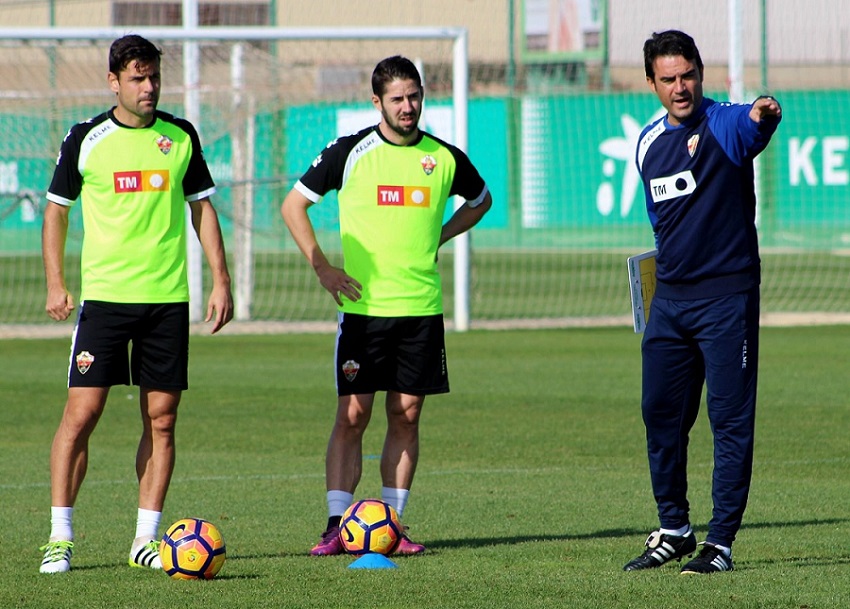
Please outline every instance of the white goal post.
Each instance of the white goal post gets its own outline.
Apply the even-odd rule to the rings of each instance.
[[[110,41],[129,33],[139,34],[154,41],[182,42],[184,71],[183,94],[184,116],[197,125],[200,119],[200,104],[198,92],[199,57],[198,44],[207,41],[235,43],[231,61],[232,104],[239,104],[246,86],[242,77],[244,70],[239,42],[257,42],[351,40],[363,41],[402,40],[447,40],[452,42],[452,91],[453,143],[465,152],[468,147],[468,105],[469,83],[468,34],[466,28],[456,27],[340,28],[317,27],[313,28],[261,27],[192,27],[192,18],[187,18],[187,27],[81,28],[0,28],[0,41],[20,41],[37,45],[41,41],[63,44],[88,41]],[[236,318],[250,320],[251,302],[253,289],[251,223],[234,228],[235,249],[231,252],[235,267]],[[470,241],[467,233],[454,239],[454,330],[463,332],[469,328],[470,314]],[[202,319],[204,314],[201,253],[197,239],[189,239],[191,312],[193,322]],[[249,140],[240,146],[234,145],[234,154],[251,155]],[[250,183],[250,175],[236,176]],[[251,204],[248,200],[245,211],[250,214]],[[249,127],[244,136],[249,139],[252,133]],[[428,82],[427,74],[423,74],[423,82]],[[455,207],[463,203],[457,199]],[[314,149],[304,153],[315,154]]]

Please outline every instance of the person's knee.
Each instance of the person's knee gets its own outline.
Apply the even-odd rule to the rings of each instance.
[[[371,402],[358,399],[353,396],[347,399],[341,398],[338,404],[336,417],[335,426],[340,432],[347,433],[363,433],[368,425],[371,417]]]
[[[151,417],[151,430],[154,434],[162,436],[172,436],[174,433],[177,418],[176,413],[164,413]]]
[[[421,409],[419,405],[413,405],[402,409],[394,409],[388,412],[387,418],[388,430],[392,433],[414,435],[418,433],[418,428]]]
[[[359,410],[351,410],[338,413],[335,423],[335,433],[350,437],[362,436],[369,423],[370,418],[369,414]]]
[[[408,409],[401,412],[390,413],[388,420],[389,425],[405,428],[418,428],[420,412],[418,409]]]
[[[60,428],[65,435],[77,438],[86,438],[91,435],[96,426],[101,414],[101,409],[84,405],[69,403],[65,410],[60,424]]]

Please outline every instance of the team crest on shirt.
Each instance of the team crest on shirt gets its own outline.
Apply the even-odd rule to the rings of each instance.
[[[165,135],[161,135],[156,141],[156,143],[161,152],[165,155],[169,154],[171,150],[173,144],[173,140]]]
[[[84,375],[91,367],[95,359],[93,355],[87,351],[81,351],[75,358],[78,371]]]
[[[694,156],[700,137],[699,134],[695,134],[688,140],[687,145],[688,152],[691,158]]]
[[[436,159],[430,155],[426,155],[420,160],[424,173],[427,175],[431,175],[436,167],[437,163]]]
[[[353,360],[347,360],[342,366],[342,370],[347,381],[353,382],[356,377],[358,373],[360,368],[360,364]]]

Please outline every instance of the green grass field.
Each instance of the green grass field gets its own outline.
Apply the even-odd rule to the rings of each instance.
[[[544,318],[582,318],[624,316],[630,315],[630,301],[626,265],[627,251],[576,252],[567,250],[530,251],[476,250],[473,255],[470,298],[472,320],[518,320]],[[850,313],[850,256],[841,253],[819,252],[778,253],[763,253],[762,308],[763,313]],[[255,289],[252,311],[252,319],[296,322],[335,319],[335,303],[322,288],[299,252],[257,254],[254,266]],[[41,257],[31,256],[0,257],[0,276],[6,282],[0,292],[0,324],[50,323],[44,311],[45,288]],[[440,253],[440,265],[444,288],[444,305],[447,318],[452,318],[454,279],[452,253]],[[78,258],[69,255],[66,261],[68,286],[76,298],[79,294]]]
[[[46,576],[36,572],[49,529],[48,454],[64,401],[68,340],[1,340],[0,419],[0,523],[0,607],[37,609],[209,607],[224,608],[666,608],[826,609],[850,606],[850,453],[846,358],[850,327],[763,328],[755,472],[750,504],[735,550],[736,572],[703,577],[681,577],[675,565],[644,573],[623,573],[621,565],[641,551],[647,533],[657,525],[649,484],[639,408],[640,363],[639,338],[626,328],[537,331],[472,332],[447,336],[453,393],[430,398],[423,416],[421,462],[405,518],[413,538],[429,546],[426,556],[396,558],[397,570],[354,570],[349,557],[314,558],[306,555],[325,522],[323,459],[335,404],[331,373],[332,335],[192,337],[189,383],[178,424],[178,463],[165,510],[163,526],[183,516],[205,517],[222,528],[229,554],[219,578],[208,582],[175,582],[160,573],[131,569],[125,564],[135,521],[136,487],[133,461],[138,433],[137,394],[130,388],[115,388],[92,443],[88,477],[77,502],[75,567],[68,575]],[[710,511],[711,440],[704,411],[692,435],[690,477],[693,521],[702,540]],[[375,416],[366,438],[364,472],[358,498],[379,494],[378,462],[384,417]]]

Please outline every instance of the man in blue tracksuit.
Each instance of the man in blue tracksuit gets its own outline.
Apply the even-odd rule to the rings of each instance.
[[[733,570],[731,549],[746,507],[752,471],[758,354],[760,261],[758,252],[753,160],[767,145],[781,118],[781,106],[770,96],[759,97],[751,104],[720,103],[702,96],[703,64],[692,37],[674,30],[654,34],[644,44],[645,73],[649,85],[668,113],[642,131],[636,151],[636,162],[644,184],[648,213],[657,242],[657,286],[642,344],[642,405],[652,486],[661,527],[649,535],[645,552],[625,565],[625,571],[653,568],[695,553],[698,544],[690,523],[687,495],[687,453],[689,433],[697,416],[704,384],[707,389],[707,411],[714,439],[713,513],[702,551],[682,568],[682,573],[709,573]]]

